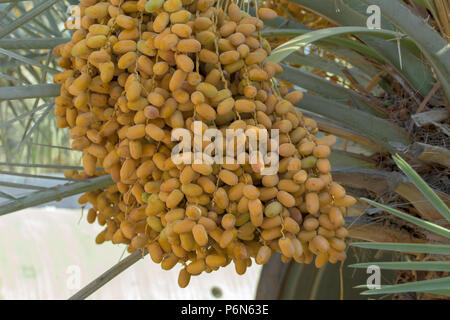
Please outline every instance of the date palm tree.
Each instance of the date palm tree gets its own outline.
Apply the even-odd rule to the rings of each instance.
[[[315,119],[323,133],[339,136],[339,142],[331,157],[334,179],[344,185],[356,196],[376,199],[385,205],[398,207],[412,215],[443,227],[449,224],[416,185],[397,169],[391,154],[400,153],[426,181],[446,204],[450,203],[448,173],[450,165],[448,112],[450,107],[450,24],[449,20],[450,4],[444,0],[419,0],[411,1],[389,0],[272,0],[259,3],[276,9],[280,17],[267,22],[262,34],[272,44],[273,52],[270,59],[283,64],[284,72],[278,77],[279,81],[305,90],[304,99],[296,105],[305,114]],[[36,189],[29,185],[0,181],[0,186],[12,187],[27,193],[19,196],[0,191],[0,216],[23,209],[110,185],[114,182],[108,175],[81,181],[72,181],[49,173],[60,173],[65,169],[79,169],[81,153],[70,149],[68,133],[56,127],[53,113],[54,99],[59,93],[59,85],[53,83],[52,76],[60,70],[52,51],[55,46],[68,41],[72,33],[63,26],[70,13],[69,6],[78,4],[76,0],[0,0],[0,174],[61,180],[56,187]],[[446,244],[449,239],[430,237],[426,233],[405,231],[402,220],[394,217],[398,229],[386,224],[382,210],[372,213],[366,202],[360,200],[347,216],[351,238],[368,241],[417,243],[425,240]],[[83,298],[139,259],[140,255],[135,252],[75,297]],[[367,19],[380,12],[380,29],[367,29]],[[252,14],[254,1],[237,1]],[[280,295],[281,287],[274,291],[277,299]],[[367,11],[368,6],[376,6],[375,11]],[[282,269],[281,263],[274,268]]]

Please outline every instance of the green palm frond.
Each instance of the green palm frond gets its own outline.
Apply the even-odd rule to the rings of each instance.
[[[439,261],[435,261],[415,262],[408,261],[406,262],[379,262],[376,264],[380,269],[391,270],[406,270],[427,271],[435,271],[450,272],[450,262]],[[359,263],[355,264],[349,265],[349,267],[358,268],[362,268],[366,269],[374,263]]]
[[[372,289],[362,292],[362,294],[389,294],[409,292],[414,292],[437,293],[444,295],[450,295],[448,289],[450,286],[450,277],[446,277],[429,280],[418,281]],[[373,265],[377,266],[381,269],[398,270],[437,271],[450,272],[450,262],[446,261],[407,261],[403,262],[374,262],[354,264],[349,267],[356,268],[366,268]],[[450,245],[426,244],[377,243],[353,243],[352,246],[373,249],[394,251],[399,251],[404,253],[413,252],[420,252],[430,254],[450,255]],[[437,209],[447,218],[448,208],[429,186],[420,177],[400,156],[396,155],[394,158],[399,167],[427,198],[432,204]],[[417,218],[386,205],[375,202],[368,199],[363,198],[361,199],[373,206],[383,210],[430,232],[441,236],[450,240],[450,230],[439,225]]]
[[[377,153],[395,153],[412,145],[414,138],[389,118],[388,103],[394,85],[409,87],[413,102],[419,105],[438,81],[448,99],[450,95],[449,49],[443,38],[399,1],[385,0],[323,0],[319,1],[293,0],[292,1],[333,21],[337,27],[315,30],[288,15],[265,22],[266,27],[260,34],[266,39],[292,38],[273,51],[270,60],[282,62],[284,71],[278,78],[306,91],[304,98],[296,107],[316,120],[326,133],[336,134],[345,146],[349,140],[351,148],[337,147],[330,158],[334,167],[376,168],[377,164],[373,159]],[[29,193],[19,196],[6,190],[0,191],[0,215],[57,200],[73,195],[108,186],[114,183],[108,175],[80,181],[72,181],[61,176],[64,169],[84,170],[80,165],[81,152],[71,150],[68,131],[57,128],[53,112],[54,98],[60,94],[60,85],[52,82],[53,75],[61,70],[52,52],[54,47],[71,40],[71,31],[65,30],[63,24],[68,17],[67,8],[78,0],[0,0],[0,175],[27,178],[46,179],[58,185],[48,188],[22,182],[0,181],[1,186],[17,189],[26,189]],[[450,221],[449,208],[401,157],[394,157],[395,162],[423,195],[446,220]],[[441,244],[354,243],[355,247],[431,254],[450,255],[450,246]],[[450,230],[434,223],[419,219],[387,205],[376,203],[367,199],[368,203],[420,227],[444,237],[450,237]],[[448,290],[437,279],[430,282],[386,287],[369,293],[388,293],[414,290],[448,295]],[[380,263],[380,267],[388,269],[417,270],[448,270],[448,263],[406,262]],[[382,11],[382,30],[370,30],[366,28],[365,8],[369,3],[379,5]],[[429,1],[413,0],[427,7]],[[368,264],[359,264],[352,267],[362,268]]]
[[[420,243],[416,244],[406,243],[391,243],[385,242],[381,243],[371,242],[353,242],[351,246],[356,247],[370,249],[392,251],[405,252],[422,253],[431,254],[446,255],[450,255],[450,245],[436,244],[424,244]]]
[[[410,165],[398,155],[394,155],[393,158],[397,165],[414,184],[428,200],[441,214],[444,217],[450,222],[450,211],[449,209],[442,200],[422,178],[418,175],[416,171],[414,171]]]
[[[431,70],[420,57],[417,57],[415,51],[411,51],[408,46],[401,46],[400,52],[397,42],[378,38],[371,35],[361,35],[358,38],[364,42],[369,47],[377,52],[383,59],[394,67],[396,71],[400,74],[417,90],[424,96],[430,91],[435,81]],[[366,27],[367,16],[362,11],[361,0],[343,1],[337,2],[333,0],[312,1],[304,0],[294,0],[292,1],[322,15],[342,26],[353,26]],[[395,32],[397,31],[390,22],[385,19],[382,22],[382,28]],[[393,1],[387,0],[387,2],[398,3],[397,1]]]
[[[39,191],[2,203],[0,209],[0,216],[20,210],[58,200],[75,195],[105,187],[115,183],[109,175],[99,177],[75,182],[67,184],[57,185],[56,187],[48,188],[39,188]]]
[[[394,294],[410,292],[416,292],[431,293],[443,295],[450,295],[450,277],[445,277],[445,278],[426,280],[412,282],[394,285],[387,285],[383,286],[379,289],[372,289],[361,292],[362,295],[385,294]],[[364,286],[358,286],[355,288],[366,288],[365,284]]]

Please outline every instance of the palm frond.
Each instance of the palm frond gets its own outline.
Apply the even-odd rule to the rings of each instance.
[[[438,244],[424,244],[420,243],[416,244],[404,243],[390,243],[386,242],[382,243],[366,242],[353,242],[351,245],[354,247],[379,250],[392,251],[404,252],[419,253],[433,254],[440,255],[450,255],[450,245]]]
[[[363,295],[374,294],[385,294],[411,292],[438,292],[443,295],[448,295],[450,292],[445,291],[450,287],[450,277],[444,277],[430,280],[416,281],[373,289],[362,292]],[[450,255],[450,246],[441,244],[412,244],[390,243],[354,243],[353,246],[367,248],[383,250],[393,250],[403,252],[419,252],[431,254],[437,254]],[[442,271],[446,272],[450,271],[450,263],[446,261],[408,261],[406,262],[374,262],[352,265],[353,268],[363,268],[374,264],[380,268],[395,270],[413,270]],[[402,212],[390,206],[384,205],[365,198],[360,198],[375,207],[379,208],[401,219],[411,223],[430,232],[441,236],[450,239],[450,230],[446,228]],[[428,186],[424,188],[423,184],[427,185],[418,175],[399,155],[394,158],[399,167],[416,185],[423,192],[427,192],[429,197],[435,202],[430,202],[443,206],[445,218],[448,209],[444,203],[437,200],[437,195]]]
[[[23,15],[19,18],[13,22],[4,27],[0,32],[0,38],[2,38],[19,28],[49,8],[53,5],[60,0],[47,0]]]
[[[51,202],[52,201],[58,200],[85,192],[105,187],[113,184],[114,182],[109,175],[106,175],[90,179],[78,181],[72,183],[59,185],[39,191],[14,199],[2,204],[0,208],[0,216],[27,208]]]

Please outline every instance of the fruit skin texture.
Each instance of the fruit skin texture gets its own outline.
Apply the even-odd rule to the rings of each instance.
[[[264,20],[276,19],[277,13],[269,8],[258,8],[256,17],[251,17],[232,1],[227,7],[219,8],[211,0],[149,0],[129,1],[83,0],[80,5],[83,13],[81,29],[75,32],[69,42],[55,48],[55,55],[61,56],[58,65],[65,69],[53,78],[62,87],[54,110],[58,128],[68,128],[73,149],[81,151],[83,171],[67,170],[66,178],[83,179],[109,174],[116,184],[87,192],[79,198],[79,204],[89,207],[87,221],[105,227],[94,241],[99,244],[108,241],[126,246],[128,251],[147,250],[151,259],[167,271],[179,264],[183,265],[178,277],[178,285],[183,288],[188,285],[192,276],[215,271],[233,262],[237,274],[243,274],[252,263],[266,264],[274,252],[281,253],[283,262],[314,263],[317,268],[345,259],[347,230],[344,225],[347,208],[357,201],[332,179],[329,157],[336,139],[333,135],[317,138],[318,126],[315,121],[304,117],[294,106],[304,97],[302,91],[292,91],[286,86],[272,83],[272,78],[284,71],[280,65],[265,60],[271,53],[270,44],[259,35]],[[204,151],[206,159],[211,159],[220,151],[219,137],[213,137],[208,141],[195,142],[193,136],[197,122],[203,135],[216,128],[224,135],[229,129],[242,131],[234,139],[244,139],[244,161],[238,163],[226,153],[227,162],[177,163],[172,156],[177,142],[171,138],[177,129],[185,129],[188,134],[182,138],[191,141],[191,148],[185,158],[193,160],[195,150]],[[279,129],[279,170],[269,175],[262,174],[268,164],[260,154],[251,162],[250,133],[271,143],[274,138],[269,129]]]

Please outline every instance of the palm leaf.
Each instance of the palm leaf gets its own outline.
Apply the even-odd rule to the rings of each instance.
[[[358,168],[375,169],[376,167],[375,163],[366,157],[362,156],[358,154],[344,151],[340,150],[333,150],[333,154],[330,154],[329,160],[333,167],[334,168],[340,168],[344,167],[349,168],[347,167]]]
[[[52,169],[61,170],[70,169],[83,170],[83,167],[77,166],[68,165],[54,164],[47,164],[31,163],[27,163],[7,162],[0,162],[0,166],[16,167],[25,168],[39,168]]]
[[[375,207],[379,208],[396,216],[411,223],[412,223],[429,231],[450,239],[450,230],[430,222],[417,218],[393,208],[386,205],[380,204],[366,198],[360,198],[364,201]]]
[[[15,150],[16,154],[19,152],[23,151],[22,147],[30,138],[33,132],[39,128],[39,126],[42,122],[50,113],[54,105],[52,104],[45,109],[35,122],[33,126],[28,131],[28,126],[27,126],[22,138],[20,142],[17,146]],[[35,119],[31,116],[29,121],[28,124],[31,124],[32,118],[33,120]]]
[[[383,294],[389,294],[411,292],[423,292],[427,293],[431,291],[442,290],[449,290],[450,284],[450,277],[445,277],[445,278],[426,280],[400,284],[394,285],[389,285],[383,286],[379,289],[373,289],[361,292],[362,295]],[[359,286],[355,288],[363,288],[367,286]]]
[[[355,40],[352,40],[340,37],[338,35],[330,35],[310,42],[310,43],[315,42],[322,46],[325,44],[332,45],[336,46],[340,48],[345,48],[353,50],[363,55],[374,59],[379,62],[384,62],[383,56],[381,56],[374,50],[362,43]],[[261,32],[262,36],[267,38],[276,37],[288,37],[293,36],[298,37],[289,41],[292,41],[303,35],[307,35],[315,31],[296,29],[276,29],[274,30],[265,30]],[[306,45],[299,45],[298,48],[292,51],[293,52]],[[285,60],[287,56],[283,57],[280,61]]]
[[[0,170],[0,174],[6,175],[10,175],[15,176],[26,178],[41,179],[55,180],[59,180],[66,181],[71,180],[64,177],[53,176],[45,175],[39,175],[23,173],[8,171],[4,171]]]
[[[47,188],[40,186],[33,185],[27,184],[18,183],[10,182],[0,181],[0,186],[2,186],[10,188],[14,188],[24,190],[43,190],[47,189]]]
[[[358,132],[367,137],[371,137],[373,141],[377,143],[385,149],[393,153],[398,151],[392,146],[393,141],[405,146],[409,145],[410,141],[404,131],[389,121],[374,116],[333,100],[310,94],[305,94],[303,99],[296,105],[299,107],[321,115],[327,118],[340,123]],[[353,116],[349,117],[350,113]]]
[[[21,49],[52,49],[56,46],[63,43],[67,43],[71,38],[58,37],[56,38],[38,38],[16,39],[0,39],[0,47],[4,49],[14,50]]]
[[[51,102],[47,102],[49,103],[45,103],[40,106],[35,108],[36,109],[31,110],[16,116],[16,117],[10,120],[0,123],[0,129],[11,125],[15,122],[19,121],[25,118],[31,114],[39,111],[43,109],[48,106]]]
[[[426,64],[413,52],[409,48],[405,47],[399,53],[396,41],[388,41],[368,35],[360,34],[359,38],[392,65],[394,66],[396,71],[400,74],[418,91],[424,96],[430,91],[435,82],[432,72]],[[358,12],[361,3],[356,2],[357,7],[356,10],[352,6],[356,7],[354,1],[344,1],[326,0],[317,1],[303,0],[292,0],[292,1],[344,26],[355,26],[366,27],[367,16]]]
[[[365,263],[360,263],[349,265],[349,267],[356,268],[362,268],[366,269],[370,266],[375,265],[381,269],[390,270],[406,270],[429,271],[435,271],[450,272],[450,262],[438,261],[408,261],[406,262],[387,262]]]
[[[393,158],[397,165],[420,191],[441,214],[444,217],[450,222],[450,210],[442,200],[437,195],[423,179],[418,175],[416,171],[413,170],[409,164],[398,155],[394,155]]]
[[[49,8],[53,5],[60,0],[47,0],[38,6],[34,8],[30,11],[24,14],[17,19],[11,23],[3,27],[3,28],[0,32],[0,38],[2,38],[9,34],[13,31],[19,28],[23,25],[37,16]]]
[[[276,62],[280,62],[290,54],[307,45],[316,41],[327,38],[341,35],[352,34],[366,34],[383,38],[390,36],[394,39],[399,36],[395,32],[387,30],[378,30],[376,29],[372,30],[367,28],[361,27],[337,27],[333,28],[330,28],[313,31],[307,33],[299,36],[286,42],[272,51],[271,55],[266,59],[269,61]]]
[[[353,242],[351,245],[355,247],[370,249],[380,250],[406,252],[422,253],[429,254],[450,255],[450,245],[436,244],[428,244],[394,243],[390,243],[386,242],[382,243],[364,242]]]
[[[445,295],[450,294],[450,277],[445,277],[436,279],[412,282],[373,289],[362,292],[362,294],[385,294],[411,292],[424,292]],[[367,267],[370,265],[376,265],[380,268],[394,270],[412,270],[439,271],[450,272],[450,262],[444,261],[415,261],[413,262],[383,262],[379,263],[375,262],[353,265],[350,267],[359,268]],[[422,244],[373,243],[371,244],[357,243],[352,246],[367,248],[386,250],[392,250],[405,252],[421,252],[431,254],[439,254],[450,255],[450,245]],[[417,218],[393,208],[364,198],[360,198],[373,206],[392,214],[395,216],[414,224],[426,230],[446,238],[450,238],[450,230],[430,222]],[[426,184],[417,174],[402,158],[397,155],[393,158],[402,170],[416,185],[419,190],[427,192],[430,198],[440,205],[440,201],[436,201],[437,196]]]
[[[35,98],[55,97],[59,95],[60,91],[60,84],[37,84],[35,85],[20,86],[10,87],[0,87],[0,98],[4,100],[22,99]]]
[[[450,51],[448,47],[448,43],[435,31],[431,27],[427,22],[413,14],[404,4],[398,1],[386,0],[358,0],[364,3],[377,5],[380,7],[382,14],[386,17],[404,33],[408,35],[411,40],[415,42],[432,66],[446,94],[448,100],[450,101]]]
[[[35,192],[19,198],[3,203],[0,209],[0,216],[6,214],[53,201],[58,200],[75,195],[97,189],[106,187],[115,183],[109,175],[105,175],[100,177],[84,180],[62,185],[60,185],[40,191]]]
[[[287,65],[281,64],[283,71],[278,77],[278,78],[289,82],[307,90],[316,93],[322,97],[346,104],[352,97],[357,101],[360,108],[367,112],[379,116],[383,115],[377,111],[379,110],[366,102],[368,102],[367,98],[355,91],[330,81],[322,77],[313,74],[298,68],[295,68]]]
[[[24,1],[30,1],[28,0],[0,0],[0,4],[9,3],[14,3]]]
[[[113,279],[128,268],[143,258],[147,254],[147,250],[138,249],[109,269],[97,278],[95,279],[71,297],[70,296],[69,300],[84,300],[97,290]]]
[[[341,78],[345,78],[345,74],[341,71],[345,66],[335,61],[323,58],[318,55],[314,53],[311,53],[307,55],[298,51],[293,53],[283,60],[284,62],[304,66],[336,75],[340,76]]]
[[[23,56],[14,52],[0,48],[0,54],[3,54],[8,56],[9,57],[17,60],[24,63],[38,67],[42,69],[53,73],[57,73],[59,71],[55,69],[44,65],[36,61]]]

